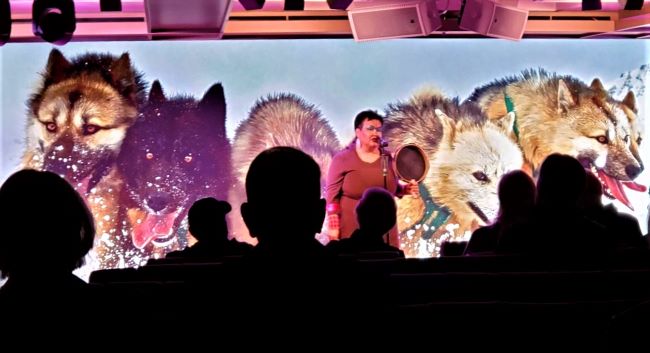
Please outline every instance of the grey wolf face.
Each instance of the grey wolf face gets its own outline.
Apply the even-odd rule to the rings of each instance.
[[[568,154],[577,158],[585,167],[598,176],[602,184],[605,195],[617,199],[630,208],[632,206],[624,190],[624,185],[635,190],[646,189],[633,181],[643,170],[643,165],[638,154],[639,132],[633,119],[632,121],[629,97],[623,102],[615,101],[605,95],[600,81],[596,79],[592,82],[591,87],[598,94],[592,98],[590,103],[599,110],[592,112],[596,109],[586,104],[582,104],[582,114],[569,120],[571,126],[578,132],[578,136],[572,136],[558,127],[557,135],[568,134],[563,138],[570,138],[573,145]],[[566,94],[564,98],[560,95],[560,100],[570,107],[578,104],[571,95]]]
[[[518,146],[512,142],[508,136],[509,131],[488,121],[483,125],[468,124],[461,121],[457,122],[450,118],[442,111],[436,109],[436,115],[443,127],[443,137],[438,151],[432,162],[430,172],[425,183],[432,186],[432,195],[440,203],[448,207],[461,222],[469,225],[474,223],[483,224],[489,224],[495,219],[499,208],[497,189],[501,177],[512,170],[521,169],[523,162],[522,154]],[[514,116],[510,115],[510,123],[514,122]]]
[[[522,151],[510,137],[513,132],[514,116],[510,113],[500,120],[489,121],[486,116],[474,102],[460,104],[458,100],[445,97],[441,92],[433,88],[428,87],[418,91],[406,102],[389,105],[386,121],[384,125],[388,141],[394,146],[410,143],[420,146],[429,158],[430,171],[422,183],[430,193],[436,204],[447,207],[463,229],[472,229],[478,224],[489,224],[496,216],[499,205],[497,194],[497,185],[502,175],[513,169],[522,169]]]
[[[512,99],[517,117],[517,124],[520,134],[513,139],[520,144],[527,162],[535,172],[547,156],[554,153],[566,154],[579,159],[584,166],[595,173],[601,180],[606,193],[631,207],[630,203],[622,189],[622,185],[643,187],[631,182],[642,172],[643,166],[638,155],[639,133],[631,114],[634,110],[634,102],[628,97],[622,102],[614,101],[604,89],[600,81],[596,78],[589,86],[571,76],[560,76],[541,70],[525,70],[521,76],[502,79],[475,90],[470,99],[479,103],[490,119],[498,120],[508,112],[505,101],[506,94]]]

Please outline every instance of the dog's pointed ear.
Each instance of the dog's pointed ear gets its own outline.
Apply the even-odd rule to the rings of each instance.
[[[199,103],[198,108],[202,111],[218,114],[225,116],[226,110],[225,95],[223,87],[221,83],[213,84],[204,95]]]
[[[435,114],[442,126],[442,133],[443,131],[442,138],[440,144],[446,144],[450,149],[453,145],[453,142],[455,137],[456,129],[456,123],[449,117],[443,112],[439,109],[435,109]]]
[[[504,116],[498,119],[492,120],[488,119],[488,123],[491,124],[503,132],[508,136],[513,136],[515,127],[515,123],[516,119],[515,112],[509,112]]]
[[[64,56],[60,51],[56,49],[52,49],[49,55],[44,76],[47,82],[45,85],[58,82],[64,79],[67,71],[72,65]]]
[[[595,91],[599,93],[605,93],[606,91],[601,81],[597,78],[595,78],[591,83],[590,88]]]
[[[131,65],[131,61],[128,53],[124,53],[110,65],[110,76],[119,93],[124,96],[132,100],[133,103],[137,103],[137,90],[136,75]]]
[[[571,91],[564,81],[561,78],[558,82],[558,111],[563,112],[576,105],[576,102]]]
[[[164,92],[160,83],[159,80],[156,80],[152,83],[148,99],[149,104],[150,103],[161,103],[165,101],[166,99]]]
[[[628,92],[622,102],[622,104],[626,106],[630,109],[635,113],[638,113],[637,108],[635,95],[632,91],[628,91]]]
[[[226,132],[225,128],[226,112],[226,106],[224,89],[221,83],[213,84],[204,95],[198,105],[198,109],[201,115],[212,118],[210,119],[216,118],[215,122],[218,124],[218,133],[225,137]]]

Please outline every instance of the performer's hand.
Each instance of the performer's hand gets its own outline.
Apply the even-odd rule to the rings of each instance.
[[[410,195],[415,198],[418,198],[420,195],[419,190],[419,186],[417,182],[415,180],[411,179],[405,187],[405,194]]]
[[[328,204],[326,209],[327,211],[327,229],[330,240],[338,240],[340,231],[340,221],[339,214],[340,210],[340,206],[337,202],[333,202]]]
[[[327,216],[328,227],[328,235],[331,241],[332,240],[337,240],[339,239],[340,229],[340,222],[339,215],[337,214],[331,214]]]

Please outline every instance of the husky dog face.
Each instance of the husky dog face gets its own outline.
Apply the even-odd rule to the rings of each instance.
[[[138,98],[143,88],[138,73],[132,68],[128,53],[118,58],[108,55],[87,54],[76,58],[70,63],[58,50],[54,49],[50,54],[40,90],[31,97],[28,103],[27,149],[23,161],[23,167],[49,170],[62,175],[84,194],[92,188],[108,171],[113,162],[127,129],[137,118]]]
[[[497,80],[474,91],[469,100],[478,102],[490,119],[497,120],[504,116],[508,108],[504,99],[508,96],[514,104],[517,117],[517,125],[520,135],[513,138],[521,147],[527,162],[535,172],[548,155],[555,153],[567,154],[579,159],[584,166],[599,176],[606,194],[618,199],[629,207],[631,206],[621,186],[625,185],[633,189],[643,191],[645,187],[632,182],[644,169],[638,151],[640,140],[640,132],[635,118],[636,114],[634,96],[630,94],[622,101],[612,99],[598,79],[593,80],[590,86],[571,76],[561,76],[538,68],[537,70],[526,70],[519,76]]]
[[[417,92],[406,102],[389,105],[384,126],[385,135],[392,146],[410,143],[420,146],[429,157],[430,169],[422,184],[429,191],[436,204],[448,208],[463,230],[475,228],[476,224],[488,224],[496,217],[499,205],[497,194],[497,185],[502,175],[514,169],[521,169],[523,162],[522,153],[517,145],[509,136],[513,135],[514,115],[509,114],[495,121],[488,121],[485,115],[475,103],[467,102],[460,104],[458,100],[445,97],[438,89],[426,87]]]
[[[557,147],[555,152],[565,153],[574,156],[587,168],[597,175],[602,183],[605,194],[615,198],[631,208],[631,204],[622,188],[622,182],[628,182],[636,178],[643,170],[642,164],[632,152],[638,149],[638,145],[634,141],[634,135],[638,135],[638,130],[633,129],[622,103],[613,102],[600,95],[589,96],[585,95],[575,98],[560,79],[558,95],[558,112],[564,116],[567,127],[556,126],[552,141]],[[595,92],[603,91],[599,80],[593,80],[591,87]],[[628,183],[628,186],[637,184]]]
[[[131,66],[128,54],[124,54],[119,58],[106,55],[87,54],[70,62],[57,50],[53,50],[50,55],[44,77],[42,89],[32,96],[28,104],[30,118],[28,123],[27,140],[28,149],[25,155],[24,166],[52,171],[62,175],[84,194],[91,188],[108,172],[128,128],[137,118],[138,95],[143,86],[139,83],[139,76]]]
[[[488,121],[481,125],[465,121],[454,121],[439,109],[435,113],[443,128],[443,134],[437,154],[433,160],[425,184],[433,185],[432,194],[436,201],[448,207],[462,223],[469,224],[476,222],[480,224],[489,224],[496,217],[499,206],[497,187],[502,176],[508,172],[522,167],[523,161],[521,151],[508,136],[511,132],[515,115],[510,114],[503,123],[504,128]]]
[[[122,147],[118,162],[118,167],[125,181],[126,203],[129,207],[128,216],[132,229],[133,246],[142,249],[153,241],[154,247],[174,249],[177,244],[176,233],[191,204],[201,198],[211,196],[222,200],[226,199],[230,176],[230,146],[225,134],[225,98],[221,84],[214,84],[199,102],[187,97],[166,99],[157,80],[152,86],[149,101],[143,110],[142,117],[129,131]]]

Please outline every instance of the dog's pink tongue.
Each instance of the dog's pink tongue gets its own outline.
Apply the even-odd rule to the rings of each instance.
[[[599,169],[598,171],[598,175],[600,179],[605,181],[607,187],[610,191],[613,196],[625,205],[631,210],[634,210],[622,187],[622,185],[620,181],[607,175],[605,172]]]
[[[623,181],[622,184],[628,188],[632,190],[638,191],[641,192],[645,192],[647,191],[647,187],[643,185],[637,183],[633,181]]]
[[[144,248],[150,241],[159,236],[165,236],[170,234],[173,226],[176,214],[174,213],[163,215],[156,215],[148,214],[140,224],[135,225],[133,232],[133,242],[136,247],[140,249]]]

